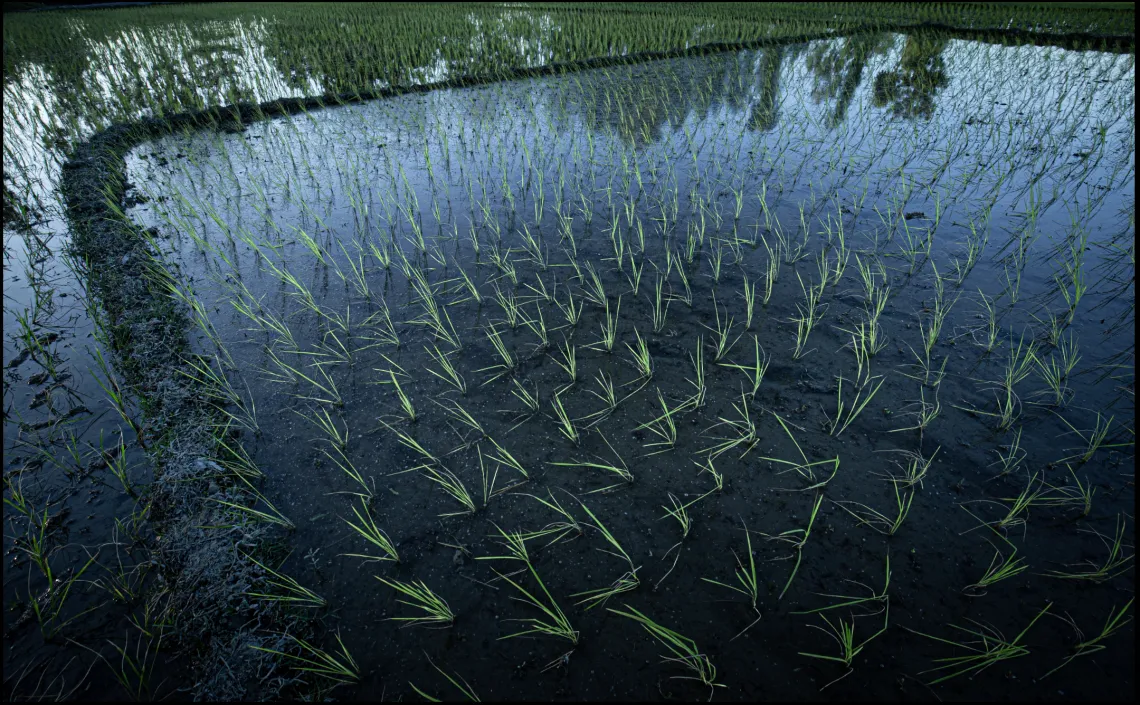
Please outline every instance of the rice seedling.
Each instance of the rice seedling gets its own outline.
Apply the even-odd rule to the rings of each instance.
[[[911,485],[900,491],[901,482],[892,483],[896,504],[893,517],[872,508],[865,504],[852,501],[835,501],[834,503],[856,519],[860,525],[864,525],[882,534],[889,536],[895,535],[901,527],[909,512],[915,493]]]
[[[530,627],[521,631],[499,637],[499,640],[535,634],[543,634],[570,641],[572,645],[577,645],[579,634],[572,626],[568,619],[550,593],[531,562],[527,559],[526,564],[529,572],[542,591],[545,601],[537,597],[506,575],[495,571],[498,576],[507,582],[525,597],[520,598],[512,596],[512,599],[531,605],[545,615],[545,619],[537,618],[513,619],[507,621],[518,621]]]
[[[756,572],[755,560],[752,551],[749,531],[744,524],[743,529],[745,533],[749,563],[747,570],[738,555],[733,551],[737,564],[736,577],[741,587],[706,578],[701,578],[706,582],[733,590],[747,597],[751,608],[758,617],[732,638],[730,642],[743,634],[761,619],[761,614],[757,606],[757,601],[759,597],[759,584]]]
[[[832,610],[867,605],[873,608],[875,604],[879,605],[870,614],[877,614],[886,610],[889,599],[889,590],[891,573],[889,553],[887,553],[885,561],[886,566],[885,570],[884,587],[877,592],[869,586],[849,579],[844,580],[869,590],[871,594],[866,597],[859,597],[821,593],[815,593],[823,597],[833,598],[841,601],[822,607],[806,610],[790,612],[794,614],[812,614]]]
[[[877,384],[864,396],[865,388],[856,388],[855,398],[851,402],[849,407],[845,405],[842,394],[843,382],[843,376],[838,376],[839,382],[837,396],[837,410],[834,418],[827,416],[827,427],[830,435],[839,436],[867,406],[881,387],[885,380],[881,376]],[[868,382],[869,383],[875,378],[871,378]]]
[[[737,420],[718,417],[719,421],[707,430],[711,430],[722,425],[734,430],[736,435],[721,439],[720,443],[700,451],[702,453],[707,453],[710,460],[718,457],[722,454],[739,446],[745,446],[739,458],[743,458],[759,441],[756,426],[751,417],[748,402],[742,389],[740,405],[734,403],[733,407],[741,417]]]
[[[477,510],[475,502],[460,479],[451,471],[440,464],[423,464],[413,469],[419,470],[424,477],[440,486],[443,490],[463,507],[463,511],[439,514],[442,517],[458,516],[465,514],[474,514]]]
[[[265,584],[270,588],[276,588],[279,592],[267,593],[245,591],[245,595],[269,601],[306,607],[322,608],[326,606],[326,600],[302,585],[291,577],[281,574],[256,560],[251,555],[244,556],[259,567],[269,576],[265,578]]]
[[[949,626],[974,638],[959,642],[934,636],[903,627],[914,634],[955,647],[968,653],[964,655],[934,659],[939,665],[922,673],[935,673],[951,670],[949,674],[943,675],[932,681],[927,685],[935,685],[968,673],[976,675],[993,665],[1015,658],[1026,656],[1031,652],[1021,641],[1029,630],[1051,607],[1053,603],[1048,603],[1029,623],[1026,627],[1012,639],[1007,641],[1001,633],[991,626],[984,625],[973,620],[968,620],[977,628],[967,628],[954,625]]]
[[[521,414],[520,419],[511,430],[516,427],[539,411],[539,404],[537,392],[537,387],[534,392],[529,390],[516,378],[512,378],[512,395],[521,401],[526,409],[526,413]]]
[[[388,370],[391,383],[395,389],[402,410],[408,421],[413,423],[418,419],[414,406],[409,398],[400,385],[395,373],[393,370]]]
[[[265,522],[278,525],[287,530],[295,529],[294,523],[290,520],[267,499],[250,484],[249,480],[240,474],[234,476],[245,485],[245,490],[251,493],[256,501],[261,501],[269,510],[263,511],[250,506],[209,496],[208,500],[220,504],[238,512],[256,521]]]
[[[524,540],[549,536],[554,536],[545,546],[548,547],[572,534],[576,537],[583,535],[583,526],[569,511],[562,506],[554,496],[552,491],[548,489],[549,502],[537,496],[524,493],[516,493],[520,495],[530,497],[558,514],[562,518],[547,524],[540,529],[522,535]]]
[[[359,667],[347,649],[338,633],[336,637],[340,650],[339,654],[331,654],[293,635],[285,634],[300,649],[301,653],[296,654],[251,644],[250,648],[275,655],[288,660],[294,670],[321,676],[338,683],[349,684],[357,682],[360,678]]]
[[[439,464],[439,459],[423,447],[420,443],[410,436],[395,428],[381,420],[381,425],[394,433],[401,444],[420,455],[428,464]]]
[[[586,261],[586,269],[590,276],[589,280],[583,280],[583,292],[586,300],[600,307],[606,307],[608,312],[608,301],[602,281],[593,266],[592,262]]]
[[[1057,507],[1074,506],[1080,509],[1079,517],[1087,517],[1091,511],[1092,501],[1097,489],[1091,482],[1082,482],[1072,467],[1066,464],[1072,479],[1072,483],[1059,486],[1046,483],[1050,490],[1038,497],[1037,504],[1041,506]]]
[[[616,309],[612,316],[608,304],[608,300],[604,302],[606,311],[605,318],[600,325],[601,331],[601,337],[599,341],[586,346],[587,348],[600,349],[607,353],[611,353],[617,338],[617,329],[618,319],[620,315],[621,298],[619,295]]]
[[[670,410],[659,388],[657,392],[658,401],[662,410],[662,414],[636,427],[634,431],[647,430],[661,440],[644,444],[646,448],[662,448],[646,455],[654,455],[672,450],[677,440],[677,430],[673,415],[679,412],[681,407]]]
[[[482,702],[468,682],[456,673],[456,676],[462,683],[462,685],[454,678],[434,664],[425,651],[425,656],[436,671],[443,675],[453,686],[459,690],[468,701],[473,702]],[[418,695],[430,702],[441,702],[440,700],[428,694],[421,690],[413,683],[409,680],[409,684]]]
[[[796,338],[796,343],[793,353],[793,359],[799,359],[812,350],[804,350],[810,333],[826,311],[828,306],[820,302],[827,281],[821,281],[819,288],[814,286],[806,287],[797,271],[797,278],[805,297],[805,305],[796,304],[799,314],[791,319],[797,325]]]
[[[592,427],[605,420],[615,411],[622,400],[618,400],[613,380],[602,369],[597,372],[596,380],[601,389],[600,393],[592,389],[586,390],[604,403],[603,408],[586,416],[581,420],[593,419],[586,427]]]
[[[566,373],[569,378],[569,382],[561,390],[566,390],[572,387],[578,380],[578,376],[576,362],[576,346],[569,345],[569,342],[564,340],[563,344],[559,351],[561,355],[561,359],[553,355],[552,358],[559,367]]]
[[[1085,448],[1073,455],[1063,458],[1056,462],[1066,462],[1074,459],[1080,464],[1086,463],[1102,448],[1127,447],[1128,443],[1105,444],[1108,435],[1115,417],[1111,415],[1106,421],[1098,411],[1093,429],[1083,432],[1077,429],[1059,414],[1053,413],[1074,433],[1078,435],[1086,444]]]
[[[730,340],[734,319],[726,314],[726,318],[723,322],[719,314],[720,310],[713,294],[713,302],[716,324],[715,328],[700,324],[713,333],[714,362],[720,362],[731,350],[734,345],[743,336],[744,330],[734,339]]]
[[[665,280],[659,274],[656,280],[654,290],[654,297],[650,300],[651,306],[653,329],[654,333],[660,333],[665,327],[670,299],[663,296],[663,288]]]
[[[754,348],[755,356],[753,365],[749,366],[732,363],[718,363],[722,366],[740,370],[748,374],[749,379],[752,383],[752,387],[749,393],[750,398],[754,400],[771,361],[770,357],[758,343],[758,338],[754,333]]]
[[[1065,620],[1072,626],[1081,640],[1073,649],[1072,653],[1063,660],[1058,666],[1041,676],[1038,680],[1042,680],[1070,663],[1075,659],[1105,650],[1107,647],[1101,643],[1132,621],[1132,617],[1124,618],[1134,601],[1134,597],[1118,610],[1114,607],[1110,610],[1104,626],[1096,636],[1086,639],[1081,631],[1071,619]]]
[[[1096,583],[1107,582],[1130,569],[1134,555],[1124,555],[1124,545],[1125,521],[1123,515],[1117,515],[1115,535],[1111,538],[1093,529],[1079,529],[1078,532],[1091,534],[1097,537],[1108,551],[1103,561],[1090,560],[1068,566],[1077,569],[1072,571],[1049,571],[1044,574],[1051,577],[1069,580],[1086,580]]]
[[[789,530],[773,535],[763,534],[769,540],[790,544],[794,553],[789,559],[794,558],[795,562],[789,577],[777,599],[782,599],[797,573],[801,563],[803,549],[810,537],[811,531],[823,500],[823,493],[817,493],[806,528]]]
[[[890,430],[891,433],[915,430],[919,430],[919,443],[921,447],[924,431],[929,425],[939,414],[941,410],[941,406],[936,393],[933,403],[925,402],[924,389],[920,388],[920,400],[907,406],[918,406],[917,410],[909,412],[905,412],[902,414],[915,417],[915,425]]]
[[[821,488],[827,484],[837,473],[839,465],[839,457],[830,460],[814,461],[809,461],[789,427],[790,424],[777,414],[772,413],[795,447],[803,462],[802,463],[769,457],[762,457],[758,459],[771,463],[789,466],[787,470],[780,472],[787,472],[793,470],[813,484],[804,490],[812,490]],[[818,466],[828,466],[832,466],[832,473],[826,480],[817,481],[814,468]],[[805,431],[798,426],[799,430]]]
[[[463,444],[459,449],[466,450],[486,437],[486,433],[480,423],[464,408],[457,402],[449,399],[444,402],[433,400],[439,406],[456,422],[467,430],[461,431],[449,422],[448,423],[452,429],[462,440]]]
[[[979,580],[963,588],[963,593],[970,596],[980,596],[985,595],[988,588],[1001,581],[1018,575],[1029,568],[1024,559],[1016,557],[1017,549],[1012,543],[994,529],[995,534],[1011,551],[1008,556],[990,542],[995,553],[988,567]]]
[[[840,663],[846,668],[845,672],[837,678],[829,682],[820,688],[821,693],[826,688],[853,673],[852,662],[871,641],[885,633],[889,624],[889,601],[883,601],[883,611],[884,615],[882,628],[856,645],[855,636],[855,620],[853,616],[850,622],[845,622],[842,617],[837,618],[834,625],[826,615],[820,614],[820,618],[827,624],[827,629],[814,625],[807,625],[822,632],[837,643],[839,647],[839,656],[835,656],[808,652],[798,652],[801,656]]]
[[[406,626],[429,625],[438,625],[438,629],[454,624],[455,616],[444,599],[436,594],[421,581],[414,581],[409,583],[377,577],[377,580],[408,598],[407,600],[396,600],[400,604],[410,606],[422,611],[423,615],[408,617],[390,617],[388,621],[397,621],[406,622]]]
[[[727,687],[716,682],[716,670],[706,654],[702,653],[691,639],[658,624],[636,609],[625,605],[625,611],[607,608],[609,612],[632,619],[638,623],[674,656],[663,657],[663,661],[680,664],[695,675],[689,676],[674,676],[670,678],[689,680],[697,680],[710,689],[710,701],[716,687]]]
[[[580,444],[580,435],[576,426],[565,409],[560,396],[560,390],[553,395],[552,403],[559,432],[576,446]]]
[[[652,378],[654,370],[653,363],[646,343],[635,327],[635,335],[637,339],[637,343],[636,347],[632,346],[628,343],[625,345],[630,352],[632,359],[632,363],[639,374],[639,378],[627,384],[631,384],[644,381],[646,382]]]
[[[425,346],[425,351],[439,366],[441,370],[438,371],[430,367],[426,367],[427,371],[456,390],[462,395],[466,395],[467,387],[464,379],[447,356],[439,351],[439,350],[434,344],[430,350]]]
[[[479,373],[490,371],[496,373],[483,383],[484,386],[506,375],[512,375],[518,370],[518,362],[502,339],[500,334],[492,323],[486,334],[500,360],[497,364],[478,370]]]
[[[346,519],[342,519],[345,523],[368,542],[380,550],[382,555],[359,554],[351,553],[342,555],[361,558],[371,561],[390,561],[400,563],[400,558],[397,550],[385,532],[377,526],[370,513],[367,501],[362,498],[360,510],[353,505],[353,512],[359,523],[355,524]]]
[[[593,522],[592,526],[600,532],[606,540],[617,552],[600,549],[596,550],[624,559],[629,566],[629,570],[624,573],[608,587],[593,589],[571,595],[571,597],[584,597],[577,604],[587,604],[587,610],[600,605],[604,605],[610,598],[616,595],[634,590],[641,584],[636,574],[640,567],[635,567],[631,558],[605,526],[585,504],[578,501]]]
[[[568,326],[575,327],[580,319],[584,304],[576,303],[572,292],[568,289],[567,300],[565,304],[559,301],[555,297],[555,304],[563,314]]]
[[[529,474],[517,459],[494,439],[487,435],[485,440],[488,440],[494,448],[493,452],[487,454],[489,458],[500,465],[505,466],[517,472],[522,475],[524,479],[530,479]]]
[[[551,462],[550,465],[564,467],[577,467],[602,470],[617,477],[620,482],[586,493],[591,494],[605,492],[620,486],[634,483],[635,477],[629,469],[627,464],[621,456],[600,431],[598,433],[618,461],[617,465],[606,462],[600,456],[596,456],[597,462],[575,460],[571,462]]]

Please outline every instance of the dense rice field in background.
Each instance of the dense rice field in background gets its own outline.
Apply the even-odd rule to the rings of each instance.
[[[548,699],[967,698],[1128,699],[1133,691],[1135,74],[1131,7],[943,6],[296,7],[188,6],[11,15],[5,21],[5,694],[14,699],[129,696]],[[62,188],[86,140],[113,123],[124,137],[81,159],[107,165],[88,194]],[[88,233],[85,212],[98,213],[137,248],[108,261]],[[325,95],[291,114],[234,105]],[[599,58],[602,64],[522,77],[520,69]],[[362,101],[361,97],[463,77],[479,80]],[[182,113],[212,109],[195,129]]]

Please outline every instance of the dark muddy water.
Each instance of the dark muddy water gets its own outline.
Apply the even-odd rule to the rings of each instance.
[[[736,699],[830,697],[953,697],[1126,698],[1133,689],[1131,625],[1106,642],[1107,650],[1050,674],[1078,643],[1070,618],[1088,636],[1131,597],[1135,143],[1133,57],[1041,47],[1004,47],[931,36],[881,34],[415,95],[254,124],[239,132],[174,136],[140,147],[127,160],[139,205],[130,214],[157,237],[184,295],[200,303],[199,350],[229,382],[241,441],[268,478],[261,491],[296,527],[281,534],[282,571],[324,597],[322,648],[333,649],[339,632],[363,676],[342,698],[414,693],[408,683],[440,698],[458,695],[424,655],[487,698],[694,698],[709,694],[631,619],[579,601],[632,568],[641,584],[605,604],[630,606],[693,640],[717,668],[715,696]],[[494,572],[522,567],[502,559],[496,531],[537,531],[559,517],[530,497],[550,491],[580,521],[604,525],[631,559],[628,567],[594,526],[547,547],[548,539],[528,543],[534,569],[580,635],[577,646],[550,636],[507,638],[540,612]],[[930,688],[939,659],[964,653],[927,635],[973,644],[955,625],[1014,637],[1032,622],[1023,657]],[[417,613],[376,578],[422,581],[449,604],[456,622],[443,630],[419,629],[388,620]],[[815,609],[882,590],[889,555],[889,600],[823,613],[855,624],[855,645],[875,634],[849,665],[803,654],[843,655]],[[400,551],[399,565],[346,556],[372,548],[347,523],[362,503]],[[755,561],[759,599],[732,591],[738,556],[748,567],[746,529]],[[884,342],[861,368],[851,338],[861,324]],[[456,479],[472,497],[472,514],[429,474]],[[996,553],[1014,575],[982,586]],[[632,353],[642,339],[652,360],[652,377],[641,374]],[[688,508],[688,536],[669,514],[671,495]],[[577,382],[558,364],[563,345],[576,350]],[[433,356],[443,353],[466,385],[462,394]],[[581,438],[574,444],[559,427],[556,400]],[[497,444],[516,459],[527,475],[492,459]],[[1054,392],[1044,373],[1074,363]],[[1125,536],[1119,565],[1110,556],[1119,525]],[[426,462],[398,436],[416,440],[435,459]],[[759,356],[768,364],[758,388],[750,371]],[[632,483],[587,463],[626,468]],[[907,481],[903,471],[915,459],[928,471]],[[616,321],[612,352],[604,341],[608,314]],[[528,412],[519,389],[536,394],[539,410]],[[1057,576],[1106,568],[1095,580]],[[415,410],[411,421],[392,379]],[[492,331],[513,359],[496,354]],[[1088,509],[1073,498],[1095,491]]]

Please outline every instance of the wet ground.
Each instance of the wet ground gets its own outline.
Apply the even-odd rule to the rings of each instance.
[[[633,569],[641,584],[605,604],[630,606],[693,640],[717,668],[717,698],[830,698],[952,697],[1125,698],[1133,689],[1131,627],[1042,681],[1078,644],[1131,598],[1134,130],[1133,56],[883,34],[405,96],[254,124],[240,131],[174,136],[140,147],[127,159],[137,221],[154,232],[185,295],[198,299],[208,321],[196,345],[229,380],[243,445],[267,476],[264,497],[296,526],[280,535],[281,570],[324,597],[322,648],[334,649],[338,633],[361,668],[361,683],[334,691],[340,698],[413,695],[409,683],[440,698],[459,695],[431,663],[466,680],[482,698],[694,698],[709,694],[642,629],[623,615],[574,603]],[[629,566],[593,526],[554,544],[529,542],[534,569],[581,636],[576,646],[550,637],[504,639],[539,611],[496,574],[523,567],[505,560],[496,529],[537,531],[559,517],[532,498],[550,493],[580,521],[603,524],[630,558]],[[935,686],[937,660],[963,652],[924,635],[965,643],[974,638],[955,628],[992,629],[1011,640],[1029,624],[1025,656]],[[882,590],[890,556],[889,618],[882,601],[822,613],[856,623],[855,644],[887,627],[847,666],[803,654],[842,656],[815,609]],[[457,615],[447,629],[419,629],[388,620],[416,612],[374,577],[426,583]],[[363,505],[400,551],[398,566],[348,556],[371,548],[347,523]],[[1061,360],[1075,344],[1078,358],[1057,401],[1036,365],[1028,362],[1008,395],[1002,381],[1011,359]],[[473,497],[473,515],[431,481],[397,431],[420,443]],[[850,336],[888,286],[879,324],[885,344],[861,374]],[[708,580],[731,584],[750,542],[759,584],[757,602]],[[797,351],[797,322],[823,277],[817,324]],[[996,553],[1018,573],[973,589]],[[502,376],[488,330],[498,333],[518,365]],[[630,361],[641,338],[654,364],[649,380]],[[556,398],[582,438],[576,445],[558,430]],[[577,383],[557,363],[563,343],[576,349]],[[446,353],[467,388],[451,385],[432,353]],[[753,366],[758,352],[770,362],[759,386],[737,366]],[[914,458],[931,464],[921,482],[898,479]],[[668,514],[671,495],[688,508],[689,534]],[[703,404],[694,399],[698,350],[707,368]],[[928,355],[921,340],[939,311],[947,312]],[[1072,297],[1074,279],[1089,284],[1071,315],[1060,286]],[[660,327],[653,322],[657,281],[669,306]],[[600,341],[608,311],[617,321],[612,352]],[[1092,430],[1108,423],[1102,446],[1084,458]],[[527,473],[493,461],[497,441]],[[599,376],[612,382],[617,405],[608,415]],[[1056,577],[1106,563],[1096,580]],[[631,484],[584,462],[628,468]],[[867,400],[859,414],[835,425],[836,411]],[[411,422],[391,379],[396,378],[416,411]],[[1125,544],[1114,568],[1110,548],[1121,525]],[[1007,424],[996,417],[1002,398],[1015,400]],[[539,410],[528,413],[519,389],[536,394]],[[571,299],[583,312],[572,326],[563,309]],[[744,282],[757,288],[749,325]],[[921,432],[914,428],[922,410],[938,413]],[[1009,514],[1018,495],[1033,498],[1027,510]],[[1096,490],[1089,512],[1072,497]],[[988,351],[987,301],[997,330]],[[434,335],[423,322],[446,310]],[[482,429],[461,424],[457,403]],[[421,274],[431,297],[408,282]],[[900,503],[910,511],[892,532]]]

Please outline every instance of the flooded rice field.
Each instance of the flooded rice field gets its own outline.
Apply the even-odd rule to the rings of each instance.
[[[303,683],[345,698],[408,697],[522,699],[801,698],[1127,698],[1132,690],[1134,380],[1134,55],[972,41],[929,32],[883,32],[417,93],[152,139],[126,156],[127,214],[161,257],[153,275],[196,323],[189,376],[227,428],[226,456],[207,498],[235,513],[273,538],[246,604],[320,618],[317,631],[264,647],[301,671]]]

